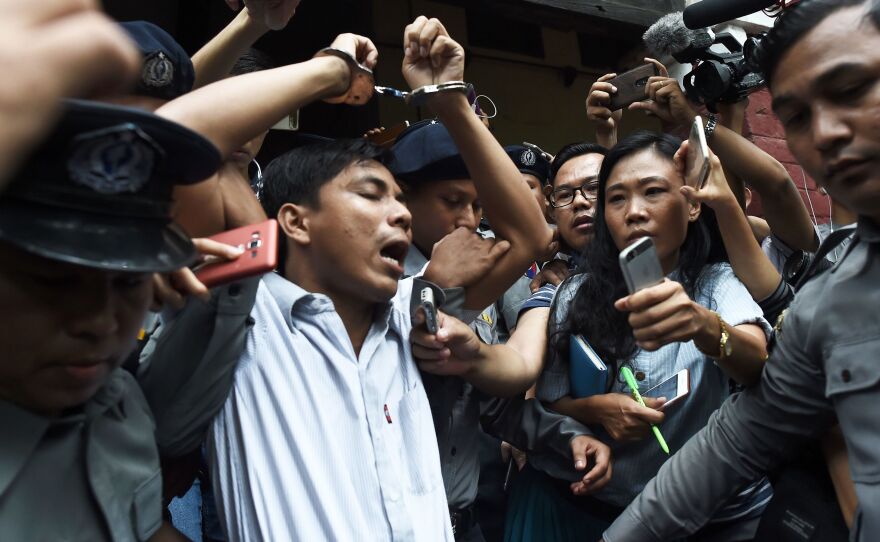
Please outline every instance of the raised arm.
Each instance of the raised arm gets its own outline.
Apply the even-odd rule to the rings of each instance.
[[[511,286],[529,265],[546,251],[552,239],[552,231],[547,224],[527,185],[513,163],[494,137],[470,108],[465,95],[458,92],[440,92],[429,96],[428,105],[448,129],[467,167],[478,193],[485,212],[491,223],[496,235],[510,242],[511,248],[488,274],[467,290],[466,308],[481,309],[496,301]],[[406,27],[403,44],[405,52],[402,70],[407,83],[414,89],[433,84],[464,80],[464,49],[451,39],[439,20],[420,17]]]
[[[263,133],[290,112],[316,100],[345,94],[351,82],[351,69],[340,57],[324,56],[293,65],[238,76],[220,81],[191,92],[161,107],[156,113],[197,131],[213,142],[225,158],[250,140]],[[175,192],[175,217],[191,236],[210,235],[231,226],[247,224],[246,220],[259,221],[263,216],[255,199],[238,176],[221,171],[220,175],[196,185],[177,188]],[[366,65],[373,66],[377,60],[376,49],[368,39],[350,34],[337,36],[331,47],[347,51]],[[237,106],[229,108],[230,102]]]
[[[715,212],[724,245],[734,272],[747,289],[754,300],[760,302],[775,292],[781,280],[781,275],[762,251],[753,234],[749,223],[724,175],[719,158],[712,153],[710,160],[710,175],[705,187],[699,190],[686,186],[681,190],[691,202],[705,203],[711,207]],[[676,156],[676,161],[680,168],[684,168],[684,157],[687,151],[688,142],[684,142]]]
[[[797,189],[784,166],[771,156],[735,132],[719,124],[708,144],[729,171],[754,189],[761,196],[766,218],[774,234],[792,249],[814,251],[817,247],[817,240],[813,225]],[[697,113],[691,106],[676,80],[666,77],[652,77],[648,83],[650,101],[633,103],[629,109],[639,109],[651,112],[666,122],[679,126],[689,126]]]
[[[238,13],[230,23],[196,53],[191,59],[195,70],[194,90],[227,77],[237,60],[262,36],[269,30],[263,21],[254,19],[247,7]]]

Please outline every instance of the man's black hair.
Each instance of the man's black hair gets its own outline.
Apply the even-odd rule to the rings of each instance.
[[[261,203],[269,218],[275,218],[285,202],[319,208],[319,189],[338,175],[349,165],[373,159],[383,164],[387,163],[389,156],[386,150],[362,138],[356,138],[317,143],[294,149],[274,159],[266,168],[263,175],[263,186],[260,196]]]
[[[269,55],[255,48],[251,48],[237,60],[230,72],[230,74],[234,76],[262,71],[275,68],[275,64]]]
[[[319,192],[322,186],[329,182],[350,165],[370,160],[374,160],[384,164],[388,163],[390,156],[387,150],[362,138],[330,141],[312,144],[294,149],[276,158],[268,165],[263,174],[263,184],[260,194],[260,202],[269,218],[276,218],[281,207],[287,203],[302,205],[315,209],[319,208]],[[287,243],[282,232],[279,232],[279,247],[278,268],[283,274],[287,253]]]
[[[880,30],[880,0],[803,0],[796,5],[785,10],[778,18],[774,26],[761,41],[750,61],[755,69],[763,74],[769,86],[774,72],[781,58],[797,41],[823,21],[827,17],[838,10],[859,5],[867,5],[867,18]],[[859,32],[856,28],[852,32]]]
[[[566,145],[557,152],[551,164],[551,168],[549,180],[550,187],[554,185],[556,176],[560,168],[568,161],[577,157],[589,154],[600,154],[604,156],[608,153],[608,149],[601,145],[588,142],[580,142]]]

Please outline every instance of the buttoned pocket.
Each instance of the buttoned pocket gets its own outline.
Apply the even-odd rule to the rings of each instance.
[[[844,434],[847,438],[847,449],[853,481],[873,484],[880,483],[880,464],[877,460],[877,450],[880,450],[880,435],[865,429],[876,426],[876,408],[880,393],[880,336],[869,339],[854,341],[835,345],[825,350],[826,395],[831,401]]]
[[[419,382],[415,387],[402,396],[397,407],[400,423],[400,439],[403,462],[407,467],[411,491],[418,496],[433,492],[441,482],[439,456],[430,408],[423,385]]]
[[[138,540],[146,541],[158,530],[162,522],[162,488],[161,471],[157,471],[144,482],[135,490],[132,508],[132,518],[134,527]]]

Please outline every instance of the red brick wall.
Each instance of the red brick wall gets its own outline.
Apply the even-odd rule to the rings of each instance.
[[[814,182],[804,171],[791,154],[786,144],[784,131],[779,121],[773,113],[771,107],[771,98],[769,92],[765,89],[750,95],[749,104],[746,113],[743,134],[759,147],[782,163],[788,171],[795,184],[799,188],[805,204],[810,212],[810,202],[817,218],[820,223],[828,222],[830,215],[829,199],[819,192]],[[754,194],[752,205],[748,208],[751,214],[761,215],[761,207],[759,198]]]

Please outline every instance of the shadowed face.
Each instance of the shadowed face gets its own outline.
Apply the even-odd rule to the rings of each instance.
[[[50,415],[85,403],[99,390],[112,370],[118,366],[134,346],[152,297],[152,282],[149,274],[103,271],[50,260],[0,242],[0,342],[0,397],[33,412]]]
[[[866,16],[863,5],[835,11],[792,45],[780,59],[772,78],[773,108],[785,128],[788,146],[801,165],[833,198],[860,215],[871,217],[880,223],[880,32]]]

